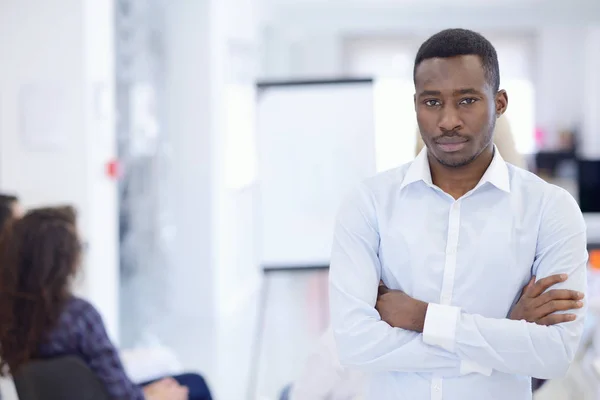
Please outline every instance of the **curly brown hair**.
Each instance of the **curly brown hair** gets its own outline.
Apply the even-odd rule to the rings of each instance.
[[[20,219],[11,222],[11,226],[4,230],[0,239],[0,374],[5,375],[16,372],[23,365],[36,357],[38,349],[57,322],[65,304],[71,295],[71,281],[76,273],[80,258],[81,246],[76,227],[76,214],[72,207],[56,207],[32,210]]]

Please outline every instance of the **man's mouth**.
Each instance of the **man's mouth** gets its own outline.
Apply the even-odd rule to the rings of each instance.
[[[437,146],[443,151],[448,153],[455,152],[462,150],[465,146],[468,141],[469,140],[462,137],[442,137],[436,141]]]

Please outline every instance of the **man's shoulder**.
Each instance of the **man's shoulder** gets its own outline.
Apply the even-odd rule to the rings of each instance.
[[[362,183],[363,187],[370,192],[376,194],[389,191],[400,186],[401,185],[412,162],[412,161],[394,168],[378,173],[375,175],[366,179]]]
[[[515,190],[519,193],[524,193],[528,195],[537,196],[547,199],[559,196],[571,195],[564,188],[548,182],[531,172],[507,163],[511,182],[511,189]]]
[[[410,163],[400,166],[377,174],[361,181],[349,191],[342,202],[341,210],[353,210],[357,207],[365,209],[373,209],[378,208],[378,205],[390,198],[390,194],[397,190],[401,185],[405,176]]]
[[[563,213],[567,212],[571,217],[575,217],[581,214],[580,208],[572,194],[564,188],[546,181],[533,173],[509,164],[508,163],[509,172],[511,179],[511,190],[513,190],[519,195],[530,205],[535,205],[540,207],[539,211],[547,217],[552,217],[552,213],[556,212]]]
[[[518,185],[522,185],[526,186],[530,185],[537,190],[545,190],[548,186],[552,186],[552,185],[535,174],[529,171],[509,163],[506,163],[509,172],[511,183]]]

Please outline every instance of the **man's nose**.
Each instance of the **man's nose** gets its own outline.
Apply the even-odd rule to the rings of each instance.
[[[439,129],[443,132],[450,132],[458,130],[462,127],[463,124],[458,112],[458,110],[454,107],[444,107],[441,112],[442,113],[441,118],[438,124]]]

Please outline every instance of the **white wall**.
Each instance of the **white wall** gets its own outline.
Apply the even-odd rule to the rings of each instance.
[[[114,78],[112,37],[113,15],[112,1],[106,0],[3,0],[0,5],[0,81],[0,190],[17,193],[26,207],[68,202],[77,207],[80,217],[80,229],[89,246],[79,292],[99,308],[105,319],[110,334],[116,339],[118,335],[118,280],[115,182],[106,177],[105,165],[115,154],[114,142],[112,88]],[[37,139],[27,139],[23,116],[25,109],[27,125],[44,124]],[[55,134],[48,130],[52,124],[44,122],[48,111],[59,118]],[[48,147],[46,141],[50,138],[55,144]]]
[[[582,127],[582,136],[581,149],[583,157],[597,160],[600,159],[600,57],[600,25],[593,27],[587,29],[584,41],[585,51],[585,57],[583,78],[584,88],[584,104],[583,111],[585,115]]]
[[[575,94],[586,87],[586,80],[584,76],[584,70],[587,57],[585,53],[586,26],[557,26],[555,27],[543,27],[538,30],[537,41],[537,63],[535,67],[536,111],[536,120],[538,125],[547,131],[548,137],[548,146],[556,145],[558,132],[564,129],[581,128],[583,120],[586,100],[584,96]]]
[[[551,145],[558,130],[571,127],[582,119],[583,96],[567,94],[583,90],[584,40],[586,26],[600,23],[600,2],[593,0],[579,0],[567,3],[559,0],[511,2],[507,4],[492,2],[467,7],[455,4],[431,6],[429,2],[391,1],[370,2],[357,0],[351,6],[337,2],[313,1],[309,3],[295,1],[272,0],[267,26],[263,29],[264,49],[261,77],[268,79],[284,79],[296,77],[325,77],[338,76],[344,74],[344,41],[349,38],[376,36],[408,38],[422,37],[448,27],[463,27],[497,35],[502,33],[532,35],[536,38],[536,63],[534,67],[536,91],[536,120],[541,128],[548,130]]]
[[[213,66],[209,57],[212,37],[209,22],[211,11],[209,2],[173,1],[166,8],[166,113],[167,131],[171,138],[173,157],[171,170],[174,189],[173,198],[174,219],[176,230],[173,253],[173,268],[164,287],[169,304],[169,314],[164,324],[166,344],[172,347],[185,365],[207,371],[216,360],[214,348],[216,337],[214,322],[216,318],[215,286],[216,272],[213,267],[214,249],[214,240],[212,236],[213,204],[211,195],[213,188],[213,137],[211,133],[214,107],[211,95],[212,86],[211,82]]]
[[[259,284],[259,268],[256,258],[254,210],[256,191],[253,185],[241,188],[227,187],[227,162],[236,162],[227,158],[228,106],[227,94],[230,85],[254,85],[258,61],[258,46],[256,34],[256,21],[259,14],[254,0],[196,1],[177,0],[167,3],[166,58],[167,131],[171,138],[173,159],[172,171],[176,234],[174,245],[175,267],[165,284],[170,312],[164,334],[166,344],[172,347],[188,368],[201,371],[217,391],[217,398],[244,398],[247,380],[235,374],[233,368],[247,369],[241,352],[232,353],[231,336],[237,337],[240,343],[253,332],[253,325],[235,326],[230,323],[245,311]],[[232,356],[235,365],[227,364]]]
[[[241,119],[241,124],[253,125],[255,121],[246,112],[253,112],[255,105],[254,88],[258,70],[259,58],[258,21],[262,11],[257,0],[219,0],[223,21],[221,36],[221,60],[224,73],[220,74],[221,86],[215,88],[219,97],[220,120],[216,126],[216,153],[218,157],[216,169],[218,219],[215,227],[219,243],[219,249],[216,260],[219,273],[218,282],[220,289],[219,303],[222,312],[229,313],[243,305],[257,288],[259,282],[257,250],[258,245],[255,228],[258,222],[255,217],[257,194],[255,170],[250,159],[239,157],[235,147],[252,146],[252,141],[245,140],[254,133],[251,127],[247,136],[239,136],[240,119],[250,117],[247,121]],[[239,100],[249,102],[245,106],[237,103],[226,95],[237,89],[250,94]],[[252,171],[241,181],[232,180],[232,171],[239,171],[245,168]]]

